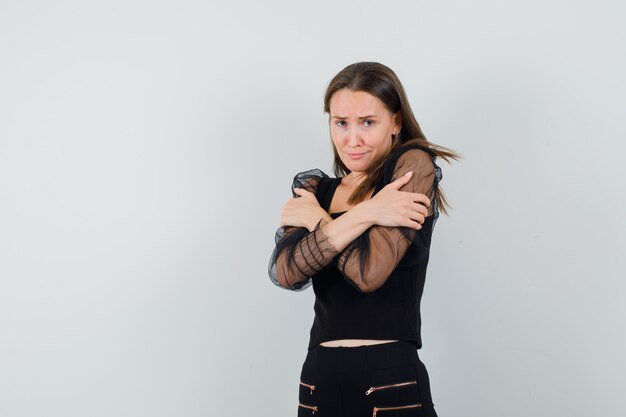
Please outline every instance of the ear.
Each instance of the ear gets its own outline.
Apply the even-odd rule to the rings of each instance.
[[[394,130],[395,132],[399,132],[401,130],[402,126],[402,120],[401,113],[398,111],[394,116]]]

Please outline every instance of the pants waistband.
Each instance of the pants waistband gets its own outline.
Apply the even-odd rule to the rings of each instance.
[[[420,361],[416,344],[410,341],[398,340],[400,341],[390,342],[372,345],[364,345],[352,347],[331,347],[318,345],[309,350],[306,357],[305,363],[317,369],[321,365],[325,370],[333,372],[352,371],[386,368],[405,365],[409,363],[418,364]]]

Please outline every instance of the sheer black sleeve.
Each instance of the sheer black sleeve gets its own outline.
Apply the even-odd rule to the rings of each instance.
[[[278,228],[275,235],[275,246],[270,257],[268,268],[269,277],[274,284],[285,289],[295,291],[301,291],[309,287],[313,283],[310,278],[332,262],[339,252],[331,245],[321,227],[329,221],[321,218],[312,232],[305,227],[284,226]],[[294,188],[303,188],[313,193],[317,196],[318,186],[323,179],[329,178],[327,174],[317,168],[296,174],[291,189],[294,198],[300,197],[294,192]]]
[[[393,166],[393,173],[388,174],[385,184],[392,182],[409,171],[413,171],[412,179],[398,190],[426,194],[431,201],[427,216],[421,229],[417,230],[407,227],[391,227],[374,225],[353,241],[338,255],[337,266],[346,280],[360,292],[373,292],[383,285],[406,254],[411,256],[410,263],[415,265],[428,257],[432,230],[435,221],[439,214],[436,201],[436,195],[438,191],[438,184],[442,177],[440,168],[436,165],[434,157],[425,150],[413,148],[404,151],[397,157]],[[410,254],[406,252],[412,244]]]

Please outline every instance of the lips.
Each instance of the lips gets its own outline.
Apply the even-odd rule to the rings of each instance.
[[[348,157],[352,160],[358,160],[362,159],[367,152],[363,152],[365,153],[348,153]]]

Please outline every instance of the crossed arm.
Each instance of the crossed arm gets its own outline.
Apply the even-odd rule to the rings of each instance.
[[[323,217],[311,231],[303,227],[284,226],[278,229],[275,238],[276,245],[272,253],[268,270],[271,279],[277,286],[294,291],[301,291],[311,285],[311,278],[320,271],[332,264],[337,267],[349,284],[362,293],[373,292],[384,284],[405,254],[411,244],[420,245],[419,251],[425,253],[429,250],[430,230],[417,230],[407,227],[388,227],[375,224],[362,205],[357,205],[336,219]],[[432,202],[428,210],[428,217],[436,215],[437,167],[428,153],[418,149],[411,149],[404,152],[399,158],[394,168],[393,181],[409,171],[413,171],[413,177],[398,190],[426,194]],[[309,178],[304,184],[309,191],[315,192],[320,179],[326,174],[321,173],[317,178]]]

